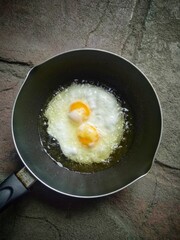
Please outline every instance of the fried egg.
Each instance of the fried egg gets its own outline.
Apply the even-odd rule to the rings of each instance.
[[[99,163],[105,161],[107,161],[112,152],[118,147],[123,137],[125,119],[120,102],[116,98],[114,94],[101,87],[88,84],[79,84],[73,83],[72,85],[65,89],[58,92],[49,103],[44,114],[48,121],[48,125],[47,130],[48,134],[57,140],[64,155],[71,160],[83,164]]]

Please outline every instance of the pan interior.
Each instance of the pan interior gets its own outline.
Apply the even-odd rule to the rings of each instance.
[[[143,74],[132,64],[120,57],[107,52],[95,50],[76,50],[59,55],[32,69],[20,91],[15,104],[13,118],[13,133],[16,146],[21,158],[25,164],[37,178],[49,187],[57,191],[71,196],[88,197],[94,197],[108,194],[122,188],[146,173],[150,168],[158,145],[161,132],[161,113],[159,103],[156,95],[151,85]],[[38,118],[41,110],[50,95],[61,86],[70,85],[74,79],[92,79],[103,84],[110,86],[118,92],[122,94],[131,107],[134,118],[134,137],[130,148],[124,157],[124,159],[110,168],[89,174],[72,171],[62,167],[57,167],[55,163],[49,159],[49,157],[45,152],[40,142],[38,127]]]

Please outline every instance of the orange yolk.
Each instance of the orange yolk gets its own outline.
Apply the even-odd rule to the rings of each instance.
[[[93,147],[97,142],[99,139],[99,135],[97,129],[93,126],[89,124],[84,124],[80,126],[78,130],[78,135],[77,133],[79,141],[84,145],[89,147]]]
[[[70,106],[69,111],[69,117],[74,121],[80,123],[88,119],[89,115],[90,115],[91,111],[88,105],[84,103],[81,101],[75,101],[77,102],[73,102]]]

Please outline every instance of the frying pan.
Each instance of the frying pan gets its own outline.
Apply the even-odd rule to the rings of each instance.
[[[77,49],[60,54],[31,69],[26,78],[19,92],[14,105],[12,116],[12,133],[15,146],[18,153],[25,167],[17,173],[10,176],[0,185],[0,207],[1,209],[25,192],[37,180],[56,192],[74,197],[87,198],[92,198],[105,196],[121,190],[147,174],[151,167],[161,138],[162,128],[162,114],[159,100],[155,91],[148,79],[137,67],[124,58],[110,52],[96,49]],[[125,97],[132,110],[134,118],[134,136],[133,141],[122,161],[107,169],[89,174],[69,170],[54,163],[44,150],[41,144],[38,129],[38,117],[43,106],[52,92],[56,90],[60,87],[71,83],[75,79],[90,79],[107,85],[115,89]]]

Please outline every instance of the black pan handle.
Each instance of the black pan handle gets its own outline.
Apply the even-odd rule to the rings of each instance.
[[[36,180],[29,172],[26,168],[22,168],[17,174],[13,174],[11,175],[0,184],[0,211],[1,211],[12,202],[19,197],[29,191],[28,190],[28,189]]]

